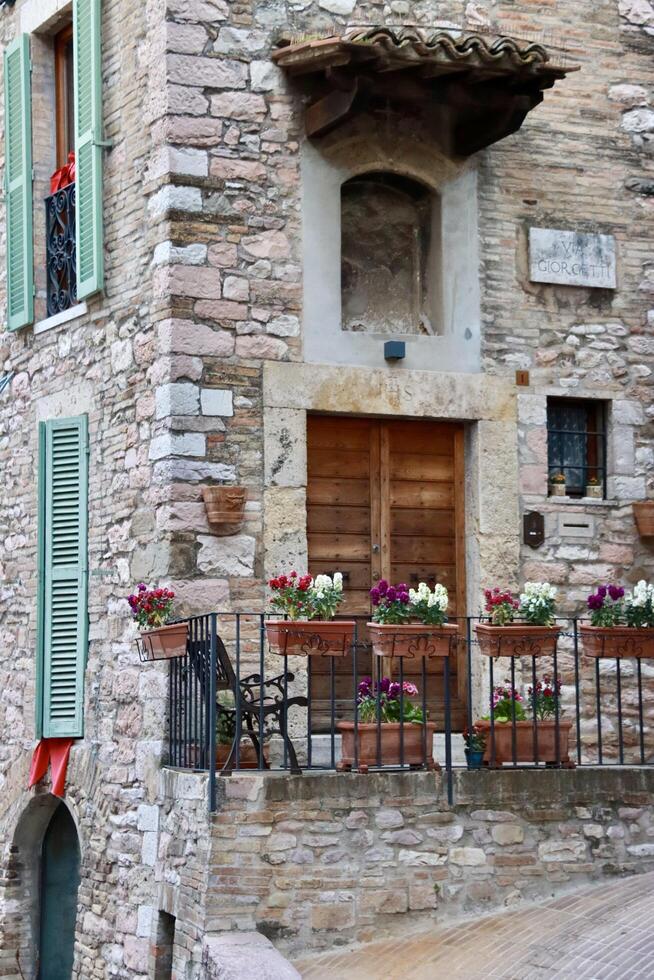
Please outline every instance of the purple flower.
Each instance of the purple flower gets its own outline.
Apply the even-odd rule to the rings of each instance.
[[[132,595],[128,596],[128,601],[131,606],[135,605],[137,601],[136,596],[132,594]]]
[[[614,601],[616,601],[624,596],[624,589],[613,585],[608,586],[608,591],[610,598]]]
[[[598,610],[602,608],[603,604],[603,599],[598,595],[593,594],[593,595],[588,596],[587,603],[589,609],[594,610]]]
[[[386,592],[385,598],[391,602],[396,600],[398,596],[397,589],[391,585]]]
[[[142,592],[147,590],[147,586],[143,583],[139,583],[137,587],[140,592]]]
[[[389,684],[388,693],[388,699],[396,699],[400,696],[401,687],[398,682],[393,682]]]
[[[377,585],[377,589],[379,592],[380,596],[385,596],[389,587],[389,583],[384,579],[380,579]]]
[[[408,591],[399,591],[398,598],[400,602],[405,604],[410,601],[410,597]]]
[[[378,606],[380,602],[381,595],[378,588],[374,588],[370,591],[370,595],[371,601],[373,606]]]
[[[408,585],[405,583],[399,583],[397,586],[398,591],[405,593],[408,593]]]
[[[388,694],[389,689],[391,682],[388,677],[383,677],[379,683],[379,689],[382,694]]]
[[[607,590],[608,592],[607,586],[602,586],[598,587],[597,591],[597,595],[603,599],[607,596]]]

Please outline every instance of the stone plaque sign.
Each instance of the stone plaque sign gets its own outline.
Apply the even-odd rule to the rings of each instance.
[[[575,286],[586,286],[609,289],[616,289],[616,256],[615,239],[612,235],[587,234],[555,229],[531,228],[529,234],[530,281]]]

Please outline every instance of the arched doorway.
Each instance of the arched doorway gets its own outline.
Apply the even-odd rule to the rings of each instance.
[[[72,974],[78,890],[80,877],[80,850],[76,826],[68,809],[63,803],[59,803],[52,816],[44,834],[41,855],[40,894],[38,980],[70,980]]]

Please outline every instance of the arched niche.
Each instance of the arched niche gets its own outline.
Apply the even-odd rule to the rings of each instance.
[[[441,221],[439,196],[424,184],[410,177],[387,171],[370,171],[350,178],[341,185],[341,293],[343,330],[395,335],[401,334],[434,336],[442,331],[441,287]]]
[[[475,161],[450,159],[415,121],[400,120],[391,131],[374,118],[360,118],[314,144],[307,140],[302,146],[303,296],[304,355],[306,361],[379,367],[384,365],[384,343],[390,336],[407,341],[406,357],[396,369],[472,372],[480,371],[480,303],[477,174]],[[395,208],[399,200],[399,187],[419,186],[424,203],[421,208],[429,217],[430,243],[422,250],[427,299],[421,286],[423,319],[407,314],[385,322],[376,314],[358,325],[346,305],[344,311],[342,252],[344,233],[343,193],[370,191],[370,175],[384,175],[384,192],[388,197],[395,188]],[[375,176],[377,201],[381,198],[379,178]]]

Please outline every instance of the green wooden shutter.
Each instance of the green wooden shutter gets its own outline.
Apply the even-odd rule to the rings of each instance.
[[[34,313],[33,260],[33,215],[31,124],[31,96],[29,42],[28,35],[22,34],[9,45],[4,54],[5,138],[5,167],[4,184],[7,230],[7,324],[9,329],[16,329],[32,322]]]
[[[43,737],[81,737],[83,732],[84,671],[86,662],[88,629],[87,594],[87,533],[88,445],[86,416],[41,423],[40,442],[42,451],[40,517],[41,570],[39,619],[41,627],[39,658],[42,675],[36,682],[40,694]]]
[[[101,0],[73,0],[73,25],[75,112],[77,297],[82,299],[100,290],[103,284],[102,153],[102,137],[101,20]]]

